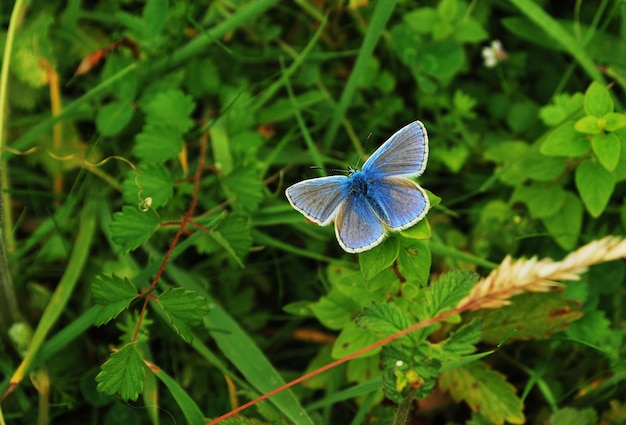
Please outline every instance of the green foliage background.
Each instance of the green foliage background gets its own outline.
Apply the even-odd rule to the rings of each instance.
[[[561,258],[585,242],[626,232],[626,190],[626,2],[615,0],[565,2],[522,0],[344,1],[270,0],[43,2],[1,3],[3,66],[1,82],[3,229],[7,259],[0,278],[0,394],[11,388],[0,403],[0,419],[17,424],[48,423],[201,424],[314,369],[451,308],[506,255]],[[508,307],[453,316],[295,386],[223,423],[322,424],[403,423],[405,415],[420,415],[435,423],[626,423],[624,346],[624,262],[618,261],[594,267],[580,281],[567,283],[560,292],[518,295]],[[341,251],[332,228],[313,226],[287,204],[284,187],[321,174],[309,166],[344,169],[372,151],[397,129],[418,118],[427,126],[431,159],[419,183],[429,191],[433,208],[424,221],[358,257]],[[487,66],[483,54],[495,55],[495,66]]]

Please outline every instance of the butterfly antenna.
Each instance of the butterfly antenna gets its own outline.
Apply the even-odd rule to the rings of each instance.
[[[372,135],[371,131],[367,136],[365,144],[361,153],[358,158],[357,163],[355,168],[358,169],[360,163],[364,152],[366,151],[368,143]]]
[[[332,172],[336,172],[345,173],[350,170],[335,169],[333,168],[328,168],[316,166],[310,166],[310,169],[318,169]]]

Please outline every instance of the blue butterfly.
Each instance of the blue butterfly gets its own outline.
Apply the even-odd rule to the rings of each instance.
[[[428,156],[428,137],[424,125],[419,121],[414,121],[396,132],[365,162],[361,170],[349,167],[348,176],[330,176],[306,180],[293,185],[286,189],[286,195],[291,205],[311,221],[323,226],[335,221],[335,233],[340,246],[348,253],[359,253],[370,249],[381,243],[387,230],[396,231],[407,229],[423,219],[430,207],[429,200],[424,190],[415,182],[408,178],[420,176],[426,168]]]

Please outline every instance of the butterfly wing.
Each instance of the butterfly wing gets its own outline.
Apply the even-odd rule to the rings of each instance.
[[[407,229],[423,219],[430,207],[429,200],[424,190],[416,183],[408,178],[400,177],[388,177],[372,181],[368,191],[373,208],[389,228],[396,231]]]
[[[373,177],[384,177],[398,175],[416,177],[422,174],[426,167],[429,149],[428,146],[428,136],[424,125],[419,121],[414,121],[396,132],[382,145],[380,146],[364,164],[362,171]]]
[[[365,197],[360,194],[351,193],[345,201],[339,208],[335,220],[335,229],[338,242],[345,251],[351,253],[356,253],[365,251],[372,248],[380,243],[384,238],[384,229],[380,220],[374,212],[370,204]]]
[[[286,189],[286,196],[292,206],[310,220],[322,226],[327,225],[335,218],[339,205],[347,198],[346,188],[347,176],[328,176],[306,180],[293,185]]]

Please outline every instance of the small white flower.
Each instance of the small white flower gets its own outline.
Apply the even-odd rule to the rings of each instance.
[[[402,367],[404,364],[405,363],[401,360],[397,360],[395,364],[397,368],[398,367]]]
[[[484,63],[486,67],[491,68],[495,67],[498,63],[503,61],[507,59],[507,54],[499,40],[493,40],[490,47],[484,47],[482,50],[482,55],[484,59]]]

